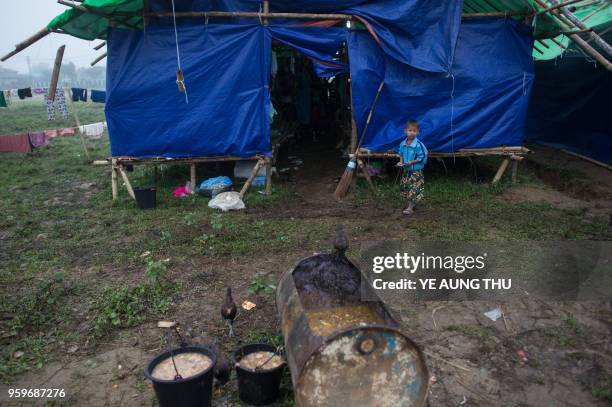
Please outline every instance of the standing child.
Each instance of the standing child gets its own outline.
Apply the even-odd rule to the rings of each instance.
[[[403,172],[400,185],[400,195],[408,201],[408,206],[402,211],[406,216],[412,215],[416,204],[423,198],[424,188],[424,178],[422,170],[427,161],[428,152],[425,146],[417,137],[420,131],[420,126],[416,120],[409,120],[406,124],[404,131],[406,135],[406,139],[399,145],[398,152],[400,157],[400,161],[397,165],[403,169]]]

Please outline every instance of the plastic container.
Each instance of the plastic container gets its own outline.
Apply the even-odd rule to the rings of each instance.
[[[194,407],[211,406],[213,387],[213,370],[216,363],[216,355],[211,349],[205,346],[196,345],[192,345],[162,352],[151,360],[147,366],[144,373],[147,378],[152,381],[153,385],[160,407]],[[202,372],[188,378],[176,380],[161,380],[152,377],[153,369],[162,361],[170,357],[172,351],[175,356],[181,353],[192,352],[196,352],[205,355],[211,359],[212,363],[210,367]]]
[[[254,371],[242,368],[238,363],[236,366],[236,371],[238,379],[239,398],[245,403],[253,405],[267,405],[273,403],[278,397],[282,373],[285,365],[284,363],[274,369]],[[276,352],[276,347],[266,344],[249,344],[243,346],[236,351],[234,355],[236,363],[243,357],[251,353],[261,351]]]
[[[146,186],[139,188],[134,188],[134,192],[137,204],[140,209],[152,209],[156,207],[156,186]]]

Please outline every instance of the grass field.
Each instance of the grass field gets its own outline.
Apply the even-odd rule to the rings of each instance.
[[[269,199],[252,190],[245,199],[248,211],[222,214],[207,208],[207,199],[197,196],[179,200],[171,198],[172,189],[189,179],[187,168],[164,167],[157,175],[152,169],[137,168],[130,175],[134,185],[157,184],[158,209],[151,211],[139,211],[122,187],[119,201],[111,201],[109,167],[91,165],[85,158],[78,138],[55,138],[49,146],[25,155],[4,153],[0,158],[0,315],[0,381],[8,384],[19,380],[24,372],[42,367],[66,353],[71,346],[95,355],[100,345],[117,342],[161,318],[176,318],[193,322],[211,317],[221,294],[200,298],[202,287],[213,291],[232,280],[242,294],[254,293],[264,313],[253,319],[240,340],[279,340],[273,295],[266,290],[269,275],[277,275],[302,256],[329,248],[330,232],[337,223],[345,223],[351,236],[355,236],[354,251],[373,238],[452,240],[552,240],[578,239],[611,240],[611,231],[603,217],[586,217],[583,209],[561,209],[548,203],[512,202],[502,199],[508,180],[493,188],[473,177],[468,169],[458,168],[447,175],[437,168],[427,175],[427,200],[410,222],[394,215],[402,206],[393,180],[379,181],[374,195],[361,182],[345,204],[321,202],[320,209],[304,198],[300,182],[278,182]],[[29,101],[0,111],[0,135],[48,128],[44,106]],[[83,124],[103,120],[103,105],[89,103],[78,106]],[[101,158],[110,155],[106,138],[86,142],[93,158]],[[543,182],[529,170],[521,171],[522,185],[540,186]],[[494,170],[493,163],[485,159],[478,161],[487,177]],[[162,339],[155,335],[139,343],[159,344]],[[201,304],[199,310],[189,308],[195,294]],[[58,121],[51,128],[68,126],[73,123]],[[238,341],[227,343],[228,351]]]

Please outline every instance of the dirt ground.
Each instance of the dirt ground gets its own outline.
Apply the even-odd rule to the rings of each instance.
[[[588,406],[609,406],[612,395],[611,303],[557,303],[532,300],[520,300],[505,304],[482,302],[429,302],[398,310],[407,333],[425,352],[430,377],[429,406]],[[274,295],[250,294],[248,290],[254,276],[271,274],[277,277],[313,251],[299,246],[290,250],[272,249],[241,257],[205,257],[173,260],[171,277],[182,280],[182,287],[167,319],[178,321],[187,339],[217,336],[228,353],[241,343],[256,340],[258,333],[279,333]],[[7,399],[7,388],[64,388],[67,396],[60,405],[155,406],[155,395],[142,373],[147,361],[176,340],[156,327],[156,321],[147,321],[137,327],[115,331],[93,347],[86,343],[58,343],[49,363],[24,375],[12,386],[0,385],[0,405],[16,405],[15,401]],[[291,185],[294,192],[290,199],[246,211],[257,220],[276,219],[315,219],[329,226],[330,237],[335,224],[343,223],[350,232],[351,251],[362,250],[392,235],[418,236],[410,222],[395,208],[376,203],[337,202],[330,198],[345,162],[325,151],[312,151],[306,157],[298,175],[282,181]],[[506,188],[500,198],[512,202],[543,202],[556,208],[580,211],[586,217],[607,218],[612,212],[612,177],[609,171],[548,149],[538,148],[525,165],[544,182],[538,185],[522,184]],[[235,325],[236,337],[229,338],[218,313],[226,285],[231,285],[237,304],[248,298],[258,305],[253,311],[240,310]],[[83,269],[74,279],[95,281],[106,278],[129,284],[136,270],[113,270]],[[236,382],[233,378],[229,384],[215,391],[214,405],[240,405],[236,393]],[[505,317],[494,322],[484,317],[483,312],[502,305]],[[582,174],[580,179],[565,180],[556,172],[559,167]],[[292,405],[289,381],[285,378],[281,405]],[[426,218],[440,216],[433,207],[425,207],[415,215]],[[332,159],[333,166],[319,165]],[[332,249],[326,242],[319,250]],[[525,358],[516,354],[524,351]]]

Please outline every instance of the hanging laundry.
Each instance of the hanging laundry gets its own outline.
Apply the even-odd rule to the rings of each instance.
[[[8,107],[7,104],[5,97],[5,94],[3,90],[1,93],[0,91],[0,107]]]
[[[87,89],[79,88],[71,88],[72,97],[72,101],[74,102],[81,101],[86,102],[87,100]]]
[[[28,153],[32,151],[32,149],[28,135],[29,134],[19,134],[17,135],[0,136],[0,152],[15,152]]]
[[[97,122],[99,123],[94,123],[86,125],[80,126],[79,129],[82,133],[88,136],[93,138],[101,136],[104,131],[104,127],[103,122]]]
[[[70,137],[75,135],[75,129],[73,128],[61,128],[57,130],[59,134],[57,135]]]
[[[12,97],[11,92],[10,90],[5,90],[7,91],[3,91],[4,96],[7,107],[11,105],[12,101]]]
[[[55,95],[54,101],[49,100],[48,93],[45,94],[45,98],[47,110],[48,120],[49,121],[55,120],[55,109],[56,105],[58,106],[62,115],[63,119],[68,119],[69,115],[67,107],[64,93],[61,89],[57,89]]]
[[[33,132],[28,135],[30,143],[33,148],[35,148],[48,145],[49,144],[48,137],[45,133],[46,132]]]
[[[30,87],[26,88],[18,89],[17,92],[18,97],[23,100],[24,99],[30,97],[32,97],[32,92]]]
[[[35,94],[44,94],[49,90],[46,88],[42,87],[38,87],[36,88],[32,88],[32,93]]]
[[[12,89],[11,88],[10,93],[12,97],[17,97],[18,95],[18,90],[16,89]]]
[[[47,130],[43,133],[49,138],[53,138],[58,136],[58,131],[56,130]]]
[[[93,102],[101,103],[105,103],[106,96],[106,92],[105,91],[97,90],[93,90],[92,88],[90,96]]]

